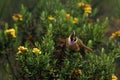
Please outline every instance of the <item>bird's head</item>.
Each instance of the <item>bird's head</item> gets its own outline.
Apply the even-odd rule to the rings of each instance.
[[[69,37],[70,46],[71,45],[72,45],[77,41],[77,37],[74,31],[73,31]]]

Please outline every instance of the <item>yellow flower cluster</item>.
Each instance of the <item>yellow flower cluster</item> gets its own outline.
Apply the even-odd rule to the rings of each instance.
[[[41,54],[41,51],[37,48],[33,48],[32,52],[37,54]]]
[[[73,23],[76,24],[78,23],[78,18],[73,18]]]
[[[112,76],[112,80],[118,80],[117,76],[113,74]]]
[[[24,53],[28,51],[28,49],[23,46],[19,46],[18,49],[17,55],[18,54]]]
[[[48,20],[52,21],[56,19],[51,15],[48,17]]]
[[[78,7],[84,7],[85,3],[81,2],[79,2],[78,5]]]
[[[14,14],[12,17],[14,21],[22,21],[23,20],[23,16],[20,14]]]
[[[112,34],[110,37],[112,39],[116,37],[120,37],[120,30],[118,31],[117,31],[113,33]]]
[[[85,4],[84,9],[84,13],[87,15],[91,13],[92,9],[90,4]]]
[[[22,21],[23,20],[23,16],[20,14],[14,14],[12,17],[14,21]]]
[[[79,19],[75,17],[75,19],[74,17],[72,22],[75,24],[77,24],[79,20],[77,20]],[[66,20],[70,20],[71,16],[69,13],[66,13]]]
[[[71,15],[68,13],[66,15],[66,20],[70,20]]]
[[[15,29],[11,28],[12,29],[5,30],[5,33],[12,36],[14,38],[16,38],[16,34]]]
[[[91,13],[92,12],[92,8],[90,4],[86,4],[82,2],[79,2],[78,5],[78,7],[84,7],[84,13],[87,15]]]
[[[23,46],[19,46],[18,49],[17,55],[18,54],[24,53],[28,51],[28,48],[26,48]],[[38,48],[34,48],[33,47],[32,52],[37,54],[41,54],[41,52]]]

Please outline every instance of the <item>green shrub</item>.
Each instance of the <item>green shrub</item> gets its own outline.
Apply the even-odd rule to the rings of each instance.
[[[119,41],[119,37],[114,39],[109,38],[108,41],[104,41],[105,36],[104,32],[108,24],[109,19],[107,18],[102,22],[99,21],[99,19],[95,20],[91,18],[95,15],[97,10],[90,5],[91,1],[85,0],[76,0],[68,1],[61,3],[61,1],[57,0],[56,1],[50,0],[52,1],[44,0],[38,0],[38,2],[35,8],[34,8],[33,12],[29,11],[24,5],[21,5],[21,9],[19,13],[15,13],[12,17],[14,21],[13,22],[12,26],[8,27],[8,25],[5,25],[5,29],[0,31],[0,46],[1,51],[0,55],[4,53],[8,54],[8,49],[12,49],[10,51],[11,53],[15,53],[16,57],[17,66],[15,66],[16,68],[16,74],[11,76],[15,77],[14,76],[18,78],[19,79],[32,80],[59,80],[57,79],[64,80],[110,80],[115,72],[115,60],[119,57],[120,53],[119,46],[120,42]],[[85,51],[86,55],[82,56],[80,52],[73,52],[69,50],[66,46],[65,42],[60,43],[58,39],[61,38],[65,39],[69,37],[69,36],[72,32],[76,32],[78,38],[82,40],[84,44],[93,49],[93,53],[87,52]],[[15,29],[13,30],[7,34],[3,30],[9,29],[13,28]],[[58,59],[55,57],[58,53],[64,57],[60,59]],[[58,64],[59,60],[63,60],[62,61],[63,64]],[[60,45],[58,50],[57,45]],[[10,68],[10,63],[9,66]]]

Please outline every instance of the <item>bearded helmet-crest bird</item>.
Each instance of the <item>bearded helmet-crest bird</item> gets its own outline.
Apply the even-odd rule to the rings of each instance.
[[[84,44],[82,40],[77,37],[74,31],[66,38],[60,38],[55,42],[57,42],[56,45],[56,55],[55,56],[58,60],[58,65],[62,65],[66,55],[65,52],[67,49],[71,52],[69,53],[79,52],[81,52],[79,53],[83,56],[81,57],[85,57],[86,51],[91,52],[89,53],[93,53],[93,50]]]
[[[75,32],[74,32],[67,38],[66,39],[65,43],[66,41],[66,49],[67,47],[70,51],[75,52],[80,52],[82,56],[85,56],[86,51],[85,53],[86,50],[91,53],[93,53],[93,50],[84,44],[83,41],[76,36]]]

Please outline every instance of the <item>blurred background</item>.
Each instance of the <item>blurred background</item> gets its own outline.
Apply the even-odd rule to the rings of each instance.
[[[105,17],[109,17],[110,21],[110,29],[111,27],[113,31],[120,28],[119,24],[120,22],[119,17],[120,19],[120,0],[108,0],[110,1],[106,0],[100,0],[102,1],[96,0],[91,0],[92,2],[92,6],[97,8],[98,10],[97,14],[95,14],[97,15],[93,17],[96,18],[101,18],[99,19],[104,20]],[[23,4],[28,8],[30,12],[33,12],[35,8],[37,3],[39,0],[18,0],[20,1],[12,0],[0,0],[0,24],[2,24],[2,22],[6,22],[6,21],[10,23],[11,23],[12,19],[11,21],[12,18],[10,17],[15,13],[19,12],[20,10],[20,5]],[[65,0],[61,0],[62,4],[63,3],[67,2]],[[112,32],[110,31],[112,30],[108,29],[109,32],[107,33]]]

